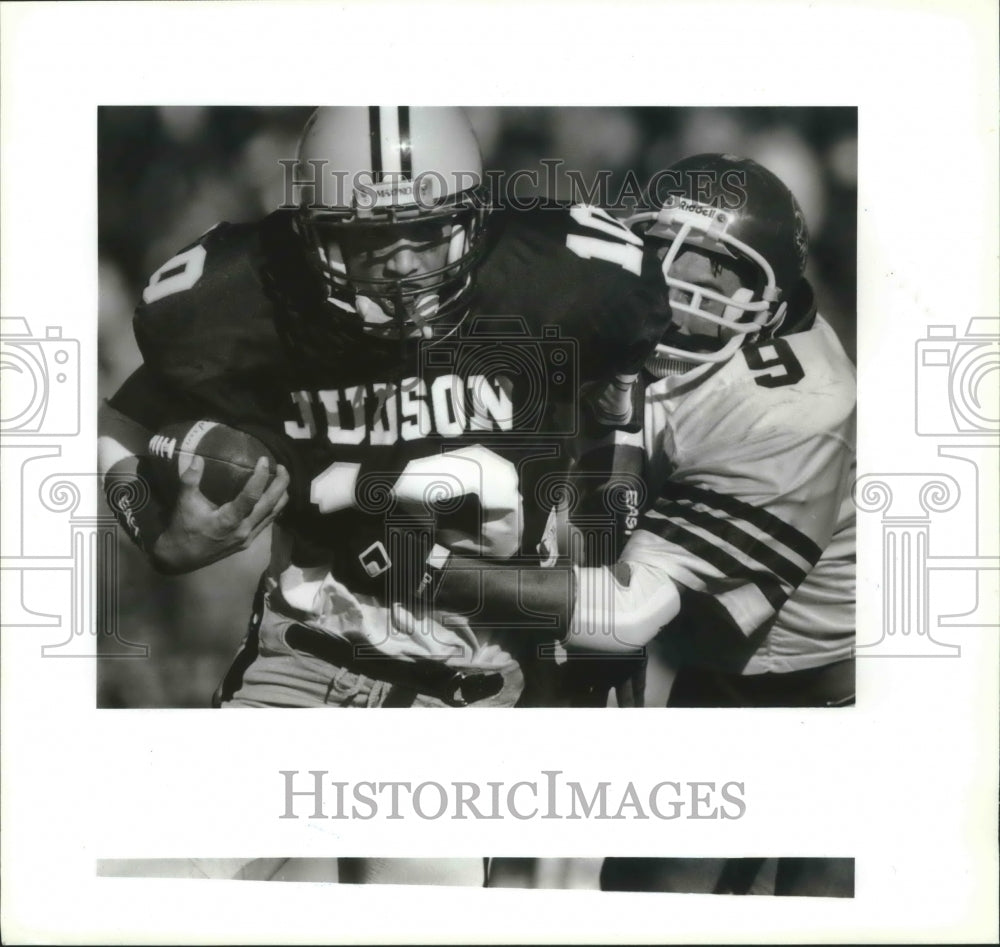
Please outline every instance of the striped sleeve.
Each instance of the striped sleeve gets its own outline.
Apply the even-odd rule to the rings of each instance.
[[[713,599],[713,611],[727,616],[745,637],[769,624],[818,563],[836,527],[849,478],[849,465],[853,455],[840,431],[792,433],[787,430],[749,439],[713,459],[708,451],[697,469],[677,470],[643,516],[628,553],[657,561],[662,570],[687,593],[687,600],[707,596]]]
[[[746,635],[774,616],[821,555],[821,549],[812,539],[764,509],[709,490],[672,484],[667,495],[660,497],[643,518],[643,529],[654,536],[672,564],[673,577],[686,588],[714,596]]]

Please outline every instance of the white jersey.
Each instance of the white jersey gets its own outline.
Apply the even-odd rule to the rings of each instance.
[[[652,379],[647,386],[643,439],[651,501],[624,553],[641,550],[647,562],[650,552],[681,590],[681,611],[674,623],[724,621],[756,646],[742,673],[785,672],[818,666],[852,656],[855,630],[855,530],[851,485],[854,478],[856,373],[830,326],[819,315],[807,330],[746,347],[725,364]],[[654,358],[647,366],[656,374],[664,374],[667,366]]]

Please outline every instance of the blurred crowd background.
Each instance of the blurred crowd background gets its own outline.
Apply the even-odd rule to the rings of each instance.
[[[821,311],[836,329],[852,359],[856,348],[857,111],[853,108],[485,108],[468,109],[483,149],[486,167],[509,175],[518,170],[537,171],[537,187],[526,175],[519,178],[518,196],[573,198],[571,170],[587,183],[609,170],[608,191],[615,196],[631,173],[642,182],[680,158],[702,152],[728,152],[754,158],[787,182],[803,209],[812,237],[808,275],[816,289]],[[103,107],[98,112],[99,290],[99,397],[109,397],[141,361],[131,330],[132,311],[151,272],[218,221],[251,221],[273,211],[285,197],[280,159],[294,157],[297,137],[312,107]],[[99,662],[98,705],[102,707],[206,707],[245,630],[253,589],[267,559],[268,537],[264,533],[251,550],[186,577],[166,578],[155,575],[124,536],[119,544],[120,623],[125,640],[149,647],[146,659],[126,658],[135,651],[112,638],[101,638],[105,658]],[[669,689],[670,673],[653,656],[646,703],[661,706]],[[556,175],[547,175],[542,159],[562,159]]]

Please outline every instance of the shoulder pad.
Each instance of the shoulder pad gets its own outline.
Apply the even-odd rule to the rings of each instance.
[[[645,271],[642,241],[602,209],[581,205],[572,207],[542,207],[526,212],[501,211],[498,233],[480,273],[480,305],[483,313],[516,314],[524,317],[533,332],[540,333],[544,327],[557,327],[563,336],[574,339],[579,344],[581,381],[597,380],[619,372],[636,373],[669,322],[670,315],[660,274]]]
[[[165,263],[151,276],[135,314],[134,331],[145,362],[163,381],[184,392],[199,392],[211,387],[220,379],[251,373],[261,376],[274,374],[282,351],[274,320],[274,306],[262,287],[260,273],[262,258],[259,225],[221,223]]]

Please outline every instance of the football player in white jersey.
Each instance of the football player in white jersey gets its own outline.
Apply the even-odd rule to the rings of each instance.
[[[777,177],[754,161],[718,153],[685,158],[659,176],[664,205],[628,221],[660,261],[674,319],[636,384],[644,399],[643,431],[614,434],[619,469],[643,468],[641,491],[631,476],[622,481],[617,503],[632,509],[622,521],[628,539],[614,567],[567,567],[519,573],[487,562],[440,556],[430,563],[436,605],[462,609],[511,607],[559,615],[567,630],[566,647],[625,654],[660,637],[678,670],[667,706],[843,706],[854,701],[855,539],[851,492],[855,460],[855,371],[831,328],[818,313],[804,272],[808,253],[807,225],[795,197]],[[808,876],[809,892],[841,893],[850,882],[832,859],[830,877]],[[607,860],[604,882],[611,889],[626,875],[633,891],[636,883],[628,860]],[[685,891],[683,862],[669,875]],[[785,893],[797,893],[797,875],[790,870]]]
[[[653,557],[678,586],[680,610],[663,639],[678,668],[667,706],[839,706],[854,703],[855,567],[855,519],[850,487],[855,477],[855,371],[830,327],[817,312],[804,272],[809,243],[805,222],[794,196],[773,174],[754,162],[727,155],[699,155],[675,165],[670,176],[681,189],[658,211],[632,220],[661,259],[675,324],[645,368],[655,379],[647,386],[644,445],[648,462],[647,481],[657,494],[629,545],[631,556]],[[607,859],[601,872],[604,889],[719,890],[734,867],[750,865],[745,891],[760,865],[754,860],[719,861],[716,877],[695,859]],[[825,859],[778,859],[775,894],[852,896],[853,859]]]
[[[807,226],[794,196],[775,176],[755,162],[728,155],[698,155],[670,168],[670,183],[679,187],[659,212],[636,215],[632,222],[661,260],[674,323],[647,364],[643,445],[651,502],[629,542],[627,559],[657,562],[678,589],[679,611],[663,641],[681,668],[668,701],[672,706],[839,705],[853,701],[855,605],[855,532],[850,488],[854,478],[855,371],[831,328],[817,311],[804,271],[808,250]]]

